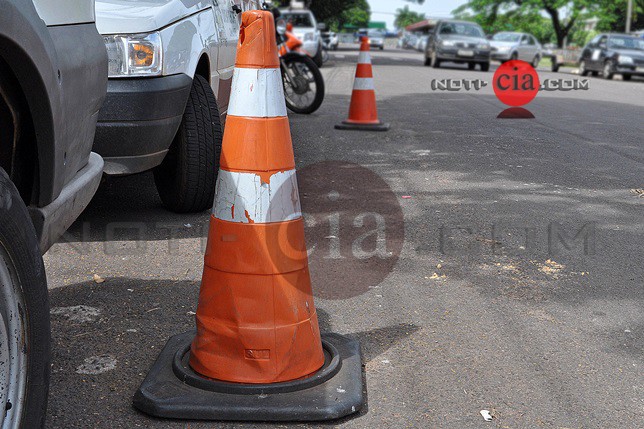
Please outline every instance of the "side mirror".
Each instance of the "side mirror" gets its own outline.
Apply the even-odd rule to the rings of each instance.
[[[607,45],[606,42],[601,42],[603,43],[599,43],[598,47],[602,49],[607,49]]]
[[[276,28],[277,32],[281,35],[285,35],[285,34],[287,30],[287,24],[285,20],[281,18],[277,20],[276,24]]]
[[[326,24],[324,23],[318,23],[317,25],[317,29],[321,31],[325,31],[327,28]]]

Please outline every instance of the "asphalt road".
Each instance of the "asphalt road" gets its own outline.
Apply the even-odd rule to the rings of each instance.
[[[490,86],[476,92],[439,92],[430,90],[431,79],[491,79],[492,72],[469,71],[459,65],[434,70],[423,66],[420,54],[399,50],[373,53],[380,118],[392,124],[389,133],[340,132],[333,128],[347,113],[357,51],[342,50],[332,54],[332,61],[323,69],[328,89],[323,107],[313,116],[290,115],[303,207],[307,215],[313,286],[322,329],[354,336],[361,341],[369,406],[355,417],[322,426],[354,428],[637,428],[644,423],[644,200],[635,191],[644,187],[644,80],[628,82],[591,78],[589,91],[543,92],[527,107],[536,119],[496,119],[504,107],[495,97]],[[150,419],[131,408],[131,397],[169,336],[192,329],[202,266],[208,213],[180,216],[163,211],[150,174],[120,179],[106,179],[93,202],[70,231],[45,257],[51,291],[53,356],[48,426],[55,428],[133,428],[270,427],[259,424],[179,422]],[[544,71],[540,78],[578,78]],[[489,409],[495,420],[485,423],[479,411]]]

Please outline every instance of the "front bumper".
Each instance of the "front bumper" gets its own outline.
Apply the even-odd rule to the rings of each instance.
[[[495,50],[491,51],[491,59],[501,61],[505,61],[510,60],[511,56],[511,51],[493,51]]]
[[[437,49],[436,53],[438,59],[444,61],[467,62],[489,62],[491,58],[490,54],[490,50],[482,50],[469,48],[447,47],[442,47]],[[472,55],[465,55],[463,54],[468,51],[472,52]]]
[[[303,44],[302,48],[306,51],[309,56],[313,57],[317,54],[321,47],[321,43],[318,39],[318,41],[304,41]]]
[[[644,65],[631,65],[617,64],[615,67],[615,73],[622,74],[627,74],[635,76],[644,76]]]
[[[104,161],[98,154],[91,152],[87,163],[62,190],[58,197],[51,203],[44,207],[29,207],[29,213],[39,238],[41,252],[44,254],[51,246],[72,224],[89,204],[99,186],[103,171]]]
[[[370,40],[370,47],[378,47],[376,48],[384,47],[384,41],[382,40]]]
[[[105,161],[104,173],[112,175],[124,175],[142,172],[160,165],[169,149],[181,122],[192,84],[192,78],[184,74],[152,78],[139,78],[109,79],[108,84],[107,98],[99,114],[93,150],[102,156]]]

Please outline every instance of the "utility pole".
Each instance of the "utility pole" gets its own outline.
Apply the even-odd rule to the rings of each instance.
[[[626,22],[626,26],[625,31],[627,34],[630,33],[631,29],[632,9],[633,7],[633,0],[628,0],[627,11]]]

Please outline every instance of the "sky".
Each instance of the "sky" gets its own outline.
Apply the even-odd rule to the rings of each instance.
[[[466,0],[426,0],[424,4],[420,6],[401,0],[368,0],[372,10],[371,21],[383,21],[387,22],[387,28],[391,29],[395,28],[393,24],[395,16],[396,9],[409,5],[410,9],[424,14],[428,17],[450,17],[453,10],[466,2]]]

